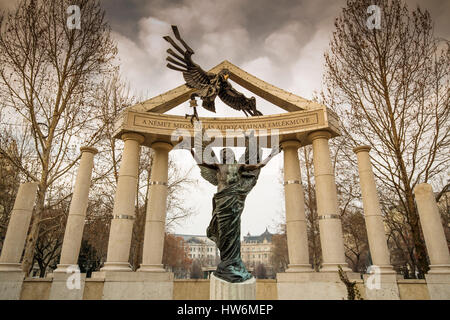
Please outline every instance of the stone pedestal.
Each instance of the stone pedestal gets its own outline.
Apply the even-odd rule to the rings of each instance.
[[[432,300],[450,300],[450,274],[428,273],[425,277],[431,301]]]
[[[53,272],[53,278],[52,285],[50,291],[49,300],[82,300],[85,286],[86,274],[80,273],[70,272],[70,267],[66,273],[58,272]]]
[[[364,278],[365,296],[367,300],[400,300],[398,285],[397,284],[397,274],[382,274],[365,274]]]
[[[313,272],[289,273],[277,273],[277,282],[278,300],[340,300],[347,299],[347,290],[345,284],[341,281],[337,272]],[[349,280],[354,281],[356,280],[361,281],[359,274],[350,272],[346,272]]]
[[[92,273],[92,279],[103,279],[104,281],[102,300],[173,300],[173,273],[167,272],[131,272],[109,271],[103,272],[101,271]]]
[[[24,273],[20,271],[11,271],[7,272],[0,272],[0,300],[19,300],[22,288],[24,277]]]
[[[256,280],[254,277],[246,281],[239,283],[231,283],[218,278],[211,274],[210,279],[210,300],[256,300]]]

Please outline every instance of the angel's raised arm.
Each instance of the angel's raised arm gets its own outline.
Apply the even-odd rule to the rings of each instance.
[[[198,157],[194,150],[195,149],[190,149],[191,154],[198,165],[200,165],[206,167],[210,169],[214,169],[215,170],[217,169],[217,165],[215,164],[208,164],[204,162],[200,159]]]
[[[255,170],[260,169],[266,165],[271,159],[281,151],[281,145],[277,146],[274,146],[270,155],[265,159],[261,162],[257,164],[253,165],[242,165],[241,170],[246,171],[251,171]]]

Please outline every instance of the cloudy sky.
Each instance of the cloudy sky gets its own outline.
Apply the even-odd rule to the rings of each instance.
[[[326,49],[334,27],[333,23],[345,2],[341,0],[226,0],[181,0],[177,1],[157,0],[102,0],[108,19],[118,44],[121,72],[136,94],[145,99],[164,92],[183,83],[181,74],[165,67],[165,51],[168,47],[162,36],[171,35],[170,24],[177,24],[182,36],[195,51],[193,59],[205,69],[209,69],[224,60],[228,60],[248,72],[268,82],[305,98],[312,98],[314,91],[320,91],[323,68],[323,54]],[[279,182],[283,156],[278,155],[262,172],[258,183],[248,197],[242,219],[242,233],[259,234],[279,220],[283,205],[282,188]],[[174,231],[182,233],[204,234],[211,215],[211,198],[215,191],[214,187],[201,180],[197,167],[193,171],[193,177],[200,180],[199,188],[192,191],[186,203],[196,208],[196,215]],[[450,0],[406,0],[410,8],[418,5],[429,10],[435,23],[435,34],[450,39]],[[195,164],[186,151],[176,151],[171,154],[184,169]],[[258,109],[265,114],[284,112],[276,107],[257,98]],[[222,104],[218,104],[217,116],[241,116],[236,112],[230,110]],[[0,9],[14,6],[15,0],[0,0]],[[186,102],[169,113],[185,115]],[[206,111],[200,110],[200,116],[212,116]],[[248,96],[252,94],[242,90]]]
[[[144,97],[151,97],[183,83],[181,74],[165,67],[167,43],[162,39],[162,35],[171,35],[170,24],[177,24],[182,36],[195,51],[193,59],[205,69],[209,69],[224,60],[228,60],[248,72],[270,83],[306,98],[311,98],[314,92],[320,90],[323,66],[323,56],[334,28],[333,22],[346,1],[312,0],[270,0],[246,1],[238,0],[218,1],[202,0],[160,1],[138,0],[104,0],[104,5],[115,36],[118,41],[122,72],[136,91]],[[282,188],[279,182],[283,155],[278,155],[262,172],[257,185],[248,196],[242,219],[242,233],[259,234],[279,220],[284,207]],[[193,177],[201,181],[198,189],[189,198],[188,203],[196,208],[197,214],[175,230],[178,232],[204,234],[211,215],[211,200],[216,188],[201,179],[196,167],[193,171]],[[450,0],[435,1],[408,1],[411,7],[419,3],[421,7],[429,9],[435,22],[437,35],[449,38],[450,28]],[[183,167],[194,164],[187,151],[174,151],[173,155]],[[283,111],[263,100],[257,99],[258,108],[265,114],[278,113]],[[218,116],[240,116],[219,103]],[[185,114],[186,103],[170,112],[176,114]],[[202,110],[199,115],[208,116],[212,114]],[[249,92],[242,90],[249,96]]]

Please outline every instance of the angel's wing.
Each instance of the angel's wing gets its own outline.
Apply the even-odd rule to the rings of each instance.
[[[213,163],[217,163],[219,162],[216,156],[211,148],[207,146],[209,142],[209,139],[203,139],[204,135],[204,130],[198,132],[194,137],[194,150],[197,155],[202,154],[202,161],[204,161],[206,157],[205,152],[210,152],[209,159],[207,160],[212,160]],[[207,167],[199,163],[200,172],[202,177],[206,180],[212,184],[216,186],[218,185],[217,174],[216,170]]]
[[[177,71],[181,71],[188,87],[198,89],[202,89],[210,85],[210,78],[214,76],[214,74],[204,71],[200,66],[193,62],[191,57],[194,53],[194,52],[181,37],[177,27],[178,26],[172,25],[172,29],[176,38],[186,50],[184,50],[169,36],[162,37],[172,45],[175,50],[179,52],[183,56],[181,56],[169,48],[166,52],[170,55],[165,59],[169,62],[166,67]]]
[[[218,95],[223,102],[234,109],[245,112],[244,113],[248,116],[249,113],[252,116],[258,116],[263,114],[256,109],[256,101],[254,97],[248,98],[243,94],[234,89],[228,82],[226,85],[221,88]]]
[[[206,180],[212,184],[216,186],[218,185],[217,175],[217,171],[213,169],[206,167],[201,164],[199,164],[200,172],[202,177]]]

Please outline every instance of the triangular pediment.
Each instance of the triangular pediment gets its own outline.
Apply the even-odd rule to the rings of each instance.
[[[311,101],[286,91],[268,83],[250,74],[229,62],[225,60],[218,65],[209,70],[208,72],[217,73],[226,68],[230,71],[230,79],[254,94],[286,111],[291,112],[303,110],[308,110],[320,106],[318,103]],[[188,100],[195,89],[189,88],[184,84],[150,99],[130,107],[131,111],[142,112],[164,113],[174,108]]]

